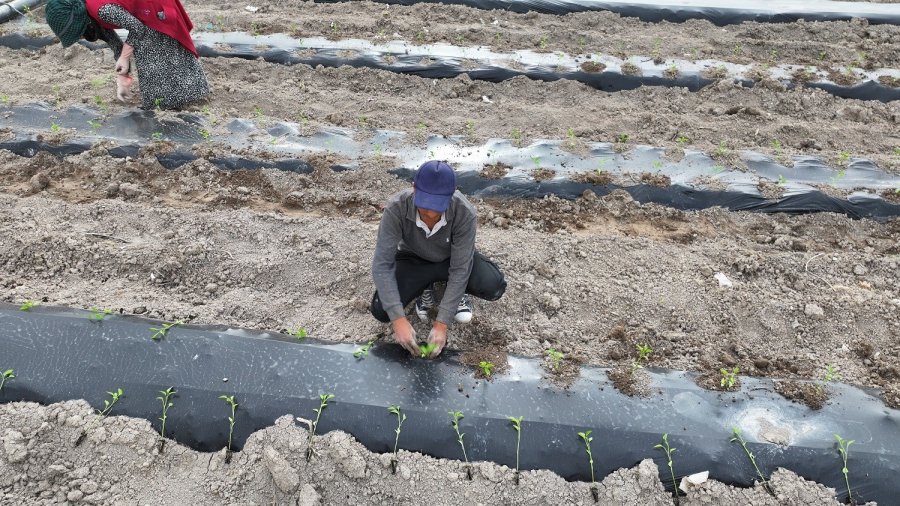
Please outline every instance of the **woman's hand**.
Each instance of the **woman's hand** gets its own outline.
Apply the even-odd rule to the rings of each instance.
[[[130,102],[132,95],[131,90],[133,83],[133,78],[127,75],[116,75],[116,95],[119,100],[124,103]]]
[[[126,43],[123,45],[121,53],[119,58],[116,62],[115,70],[118,75],[124,76],[130,74],[131,70],[131,62],[130,60],[133,55],[133,47]]]

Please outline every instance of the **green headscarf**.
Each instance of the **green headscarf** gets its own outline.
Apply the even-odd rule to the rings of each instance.
[[[84,0],[50,0],[46,6],[45,10],[47,23],[58,37],[64,47],[69,47],[80,39],[83,35],[89,20],[89,16],[87,10]]]

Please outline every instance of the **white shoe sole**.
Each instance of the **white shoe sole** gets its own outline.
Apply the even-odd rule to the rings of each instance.
[[[463,323],[463,324],[471,322],[473,316],[473,312],[464,312],[462,313],[456,313],[454,318],[457,323]]]
[[[416,313],[420,321],[428,323],[429,319],[428,312],[422,313],[417,310],[416,309]]]

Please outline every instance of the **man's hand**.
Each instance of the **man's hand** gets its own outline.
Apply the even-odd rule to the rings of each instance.
[[[441,322],[435,321],[429,336],[428,342],[434,344],[434,349],[428,358],[435,358],[441,353],[446,344],[448,327],[447,325]]]
[[[395,319],[392,323],[393,331],[395,339],[398,343],[415,357],[419,357],[421,354],[416,341],[416,333],[413,327],[405,317]]]

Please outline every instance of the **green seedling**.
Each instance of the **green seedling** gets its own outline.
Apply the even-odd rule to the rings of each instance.
[[[11,102],[11,99],[9,95],[3,94],[5,95],[0,96],[0,100],[4,105],[9,106]]]
[[[260,106],[255,106],[254,109],[254,114],[257,119],[259,119],[263,116],[263,112]]]
[[[535,167],[535,169],[539,169],[540,167],[541,158],[540,157],[535,155],[536,156],[531,156],[531,159]]]
[[[720,368],[721,377],[720,382],[720,386],[727,390],[731,390],[735,385],[737,381],[737,375],[739,371],[739,367],[734,367],[731,371],[725,368]]]
[[[435,350],[437,346],[433,343],[423,344],[419,345],[420,355],[421,358],[428,358]]]
[[[606,170],[605,168],[606,164],[611,160],[606,158],[600,158],[602,159],[598,159],[597,164],[598,162],[598,167],[596,170],[597,173],[600,174]]]
[[[97,415],[92,421],[81,433],[75,442],[75,446],[79,446],[87,436],[87,434],[107,416],[115,404],[122,398],[124,394],[122,388],[118,388],[113,392],[106,392],[111,398],[111,400],[104,400],[104,408],[101,410],[97,410]]]
[[[553,348],[549,348],[546,352],[552,363],[554,371],[558,372],[559,370],[561,360],[564,358],[564,354],[561,352]]]
[[[392,474],[396,474],[397,466],[399,461],[398,458],[398,448],[399,438],[403,422],[407,419],[406,415],[401,412],[401,407],[398,405],[392,405],[388,407],[388,412],[397,416],[398,425],[395,431],[395,442],[393,456],[391,463]]]
[[[467,136],[471,138],[475,138],[475,125],[474,121],[470,120],[466,122],[466,128]]]
[[[616,137],[616,142],[621,143],[623,144],[628,142],[629,138],[628,134],[624,133],[619,133]]]
[[[228,443],[226,451],[225,463],[230,463],[232,455],[232,450],[231,450],[233,434],[233,430],[235,423],[235,413],[236,409],[239,405],[235,400],[234,396],[221,395],[219,398],[227,403],[231,409],[231,414],[228,419],[229,421],[229,432]]]
[[[353,352],[353,356],[358,359],[368,356],[369,350],[374,343],[374,340],[370,340],[367,344],[362,346],[357,350]]]
[[[294,331],[289,334],[293,336],[299,341],[301,341],[304,339],[309,336],[308,335],[306,329],[302,327],[299,327]]]
[[[310,461],[314,453],[313,447],[312,445],[315,434],[322,412],[328,405],[328,401],[332,400],[335,396],[332,394],[320,394],[320,405],[318,409],[313,409],[317,416],[310,427],[306,457],[307,462]]]
[[[29,311],[38,304],[38,303],[32,300],[27,300],[23,303],[22,303],[19,309],[22,311]]]
[[[425,40],[425,35],[424,31],[418,31],[416,34],[415,40],[420,44],[424,44]]]
[[[519,483],[519,456],[520,452],[521,430],[521,423],[523,419],[523,416],[516,417],[508,416],[507,417],[517,434],[516,457],[515,484],[518,485]]]
[[[151,337],[152,340],[157,341],[167,336],[168,332],[173,328],[180,325],[184,325],[184,322],[180,320],[172,323],[163,323],[161,327],[152,327],[150,330],[154,332]]]
[[[492,371],[495,366],[492,362],[486,361],[482,361],[479,363],[479,367],[485,377],[490,378],[492,373]]]
[[[893,151],[894,151],[894,155],[900,157],[900,147],[895,147]]]
[[[157,112],[161,112],[161,107],[162,99],[160,98],[156,98],[154,101],[154,107],[156,111]]]
[[[113,313],[113,309],[100,309],[95,307],[91,307],[90,311],[89,320],[93,322],[100,322],[104,321],[107,316]]]
[[[50,129],[52,133],[59,133],[62,129],[60,125],[54,122],[53,122]]]
[[[420,135],[424,135],[427,128],[427,124],[422,121],[419,121],[416,126],[416,130],[418,131]]]
[[[678,76],[679,74],[679,70],[676,64],[674,63],[667,68],[666,72],[669,76],[673,78]]]
[[[786,185],[787,181],[784,175],[779,175],[777,185],[783,187]]]
[[[723,157],[728,155],[729,151],[725,141],[721,141],[714,152],[714,155],[718,157]]]
[[[381,158],[382,154],[382,148],[381,144],[375,144],[374,149],[375,157],[377,158]]]
[[[465,448],[464,441],[463,439],[465,434],[460,432],[459,425],[459,421],[464,418],[464,414],[460,411],[450,411],[449,414],[451,418],[451,425],[456,433],[458,442],[462,450],[468,479],[473,480],[471,469]]]
[[[160,417],[161,425],[159,445],[159,452],[162,453],[165,443],[165,427],[167,419],[167,414],[169,409],[175,405],[170,401],[176,392],[173,386],[166,389],[158,392],[162,395],[156,398],[162,402],[162,416]]]
[[[199,132],[199,133],[204,139],[208,141],[210,139],[211,135],[211,133],[206,129],[201,129]]]
[[[713,166],[712,170],[713,174],[719,174],[725,170],[725,167],[717,164],[718,165]]]
[[[96,89],[102,88],[105,84],[105,80],[102,78],[95,78],[90,81],[91,86]]]
[[[576,138],[574,129],[570,127],[567,131],[567,146],[573,149],[576,145]]]
[[[654,62],[658,64],[663,62],[664,60],[662,56],[662,39],[659,37],[657,37],[654,42],[653,57]]]
[[[777,139],[773,139],[770,144],[775,151],[776,155],[781,155],[783,147],[781,141]]]
[[[742,436],[740,428],[732,427],[732,436],[729,441],[733,443],[735,442],[739,443],[750,460],[754,468],[764,487],[770,494],[774,496],[774,493],[758,465],[754,455],[749,449],[745,441]]]
[[[681,135],[683,136],[678,136],[675,140],[677,144],[681,147],[683,147],[688,144],[690,143],[690,139],[688,137]]]
[[[652,162],[652,166],[657,169],[661,169],[664,165],[662,161],[660,160],[656,160]]]
[[[163,137],[162,133],[160,132],[153,132],[151,135],[151,140],[156,141],[161,141]]]
[[[333,20],[330,24],[331,33],[334,35],[336,35],[338,30],[338,26],[336,22],[334,21]]]
[[[676,506],[678,503],[678,490],[674,472],[672,455],[675,453],[676,449],[671,447],[668,441],[668,434],[664,433],[662,437],[662,444],[656,444],[653,448],[659,449],[665,452],[668,466],[670,470],[671,478],[675,495]]]
[[[546,49],[548,46],[549,41],[549,37],[546,35],[542,35],[539,40],[539,47],[542,49]]]
[[[102,127],[102,123],[98,120],[89,120],[88,123],[92,132],[96,132],[98,130]]]
[[[850,158],[850,153],[847,151],[841,151],[839,154],[838,159],[838,163],[843,166],[847,166],[849,162]]]
[[[844,476],[848,494],[848,497],[850,504],[856,504],[853,499],[849,479],[848,458],[850,445],[856,441],[854,440],[845,440],[839,434],[834,434],[838,444],[838,450],[842,458],[843,462],[842,472]]]
[[[824,392],[828,385],[830,383],[841,379],[841,376],[837,370],[833,365],[830,364],[825,367],[825,372],[823,376],[822,381],[817,385],[817,389],[820,393]]]
[[[770,53],[770,58],[773,62],[778,60],[778,50],[773,48]]]
[[[202,113],[206,115],[210,115],[210,109],[209,105],[204,105],[201,109],[201,113]]]
[[[589,462],[591,474],[591,491],[594,501],[595,502],[599,502],[599,492],[595,482],[594,463],[591,446],[593,439],[591,435],[592,431],[587,429],[586,431],[577,433],[584,443]]]
[[[636,359],[632,361],[632,368],[631,370],[632,374],[638,369],[644,367],[640,364],[649,362],[649,357],[653,350],[650,346],[642,344],[638,344],[636,348],[638,355]]]
[[[15,378],[14,369],[9,369],[5,371],[0,376],[0,392],[2,392],[3,387],[8,380]]]
[[[521,147],[522,141],[522,134],[519,128],[514,128],[511,133],[511,135],[514,141],[514,145],[518,147]]]

